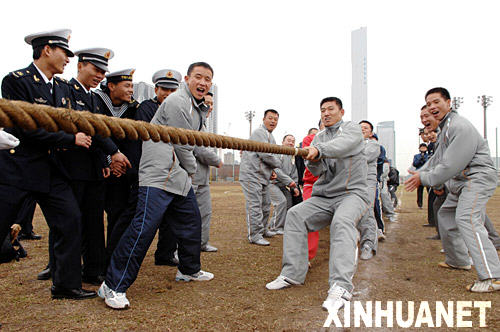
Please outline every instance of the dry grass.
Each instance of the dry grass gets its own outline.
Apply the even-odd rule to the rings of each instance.
[[[30,255],[21,261],[0,265],[0,321],[5,331],[28,330],[155,330],[163,331],[280,330],[320,330],[327,315],[321,308],[328,286],[328,229],[321,233],[320,248],[304,286],[273,292],[268,291],[263,287],[280,273],[282,246],[281,236],[271,239],[271,247],[251,246],[246,239],[246,226],[244,214],[244,200],[239,185],[216,185],[212,185],[213,211],[211,243],[219,248],[219,253],[202,253],[202,268],[215,274],[215,279],[207,283],[178,283],[174,282],[175,268],[154,266],[153,250],[149,251],[137,280],[127,293],[133,307],[125,311],[110,311],[99,298],[84,301],[50,300],[50,281],[38,281],[35,276],[47,263],[47,226],[38,210],[35,219],[35,230],[44,236],[44,240],[24,242]],[[423,227],[426,210],[416,209],[415,194],[403,192],[403,202],[399,224],[388,224],[388,240],[380,245],[378,255],[370,261],[360,263],[354,282],[356,286],[357,300],[432,301],[475,300],[492,301],[492,308],[487,311],[488,331],[500,330],[500,294],[471,294],[463,287],[475,279],[475,272],[446,271],[435,266],[445,257],[440,252],[440,241],[426,240],[435,230]],[[488,212],[496,227],[500,230],[500,191],[488,204]],[[477,326],[476,309],[472,320]]]

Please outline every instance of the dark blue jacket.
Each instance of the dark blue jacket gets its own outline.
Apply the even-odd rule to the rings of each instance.
[[[103,138],[97,135],[92,138],[92,144],[90,148],[76,147],[69,149],[59,150],[58,155],[72,180],[90,181],[103,180],[102,168],[107,167],[107,160],[106,156],[114,154],[118,149],[115,143],[109,138]],[[72,108],[78,111],[89,111],[95,113],[96,98],[99,98],[92,92],[87,93],[74,77],[69,83],[72,95]]]
[[[13,149],[0,151],[0,183],[14,186],[23,190],[42,192],[47,193],[49,189],[51,171],[59,171],[64,176],[68,177],[60,161],[55,156],[54,152],[56,148],[67,148],[74,147],[75,136],[64,132],[50,133],[42,129],[27,131],[17,127],[5,130],[20,139],[20,145]],[[44,81],[33,63],[24,69],[11,72],[3,78],[1,90],[3,98],[59,107],[69,107],[71,94],[67,82],[54,76],[53,94],[50,93],[50,89]]]
[[[429,157],[428,153],[426,151],[425,153],[421,153],[417,154],[414,155],[413,164],[413,165],[417,170],[423,166],[427,161]]]

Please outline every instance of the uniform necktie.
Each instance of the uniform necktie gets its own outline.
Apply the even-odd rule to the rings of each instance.
[[[51,82],[48,82],[47,85],[51,94],[52,94],[52,88],[53,86]]]

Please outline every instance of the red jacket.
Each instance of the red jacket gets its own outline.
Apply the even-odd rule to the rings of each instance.
[[[319,178],[315,176],[306,168],[304,173],[303,180],[304,184],[312,184]],[[303,139],[302,143],[302,147],[310,146],[311,143],[315,135],[316,134],[310,134]]]

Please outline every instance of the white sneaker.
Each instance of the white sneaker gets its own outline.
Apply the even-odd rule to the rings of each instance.
[[[276,235],[284,235],[284,230],[279,229],[277,230],[276,231]]]
[[[496,279],[486,279],[488,280],[484,280],[480,281],[478,280],[473,283],[475,284],[469,285],[466,287],[468,291],[482,293],[488,292],[499,291],[500,289],[500,280]]]
[[[323,303],[322,308],[330,312],[332,311],[336,311],[344,307],[345,304],[352,298],[352,294],[343,288],[334,284],[329,288],[328,295],[326,299]]]
[[[184,274],[179,270],[178,269],[175,279],[177,281],[183,281],[187,282],[192,281],[209,281],[213,279],[214,278],[214,274],[204,271],[200,270],[199,272],[189,275],[188,274]]]
[[[254,241],[250,241],[251,244],[254,244],[264,246],[269,246],[270,244],[270,242],[262,238],[259,239]]]
[[[290,287],[295,285],[299,285],[300,283],[293,280],[287,277],[280,275],[273,281],[266,284],[266,288],[269,290],[277,290]]]
[[[131,306],[126,296],[126,293],[122,293],[116,292],[111,289],[103,282],[98,291],[98,296],[105,300],[106,305],[114,309],[125,309]]]
[[[382,242],[386,240],[386,237],[381,229],[378,229],[378,241]]]
[[[201,247],[201,251],[206,252],[217,252],[218,250],[219,249],[207,243],[206,245]]]
[[[389,220],[391,222],[396,223],[398,222],[398,218],[397,215],[394,215],[390,217]]]

